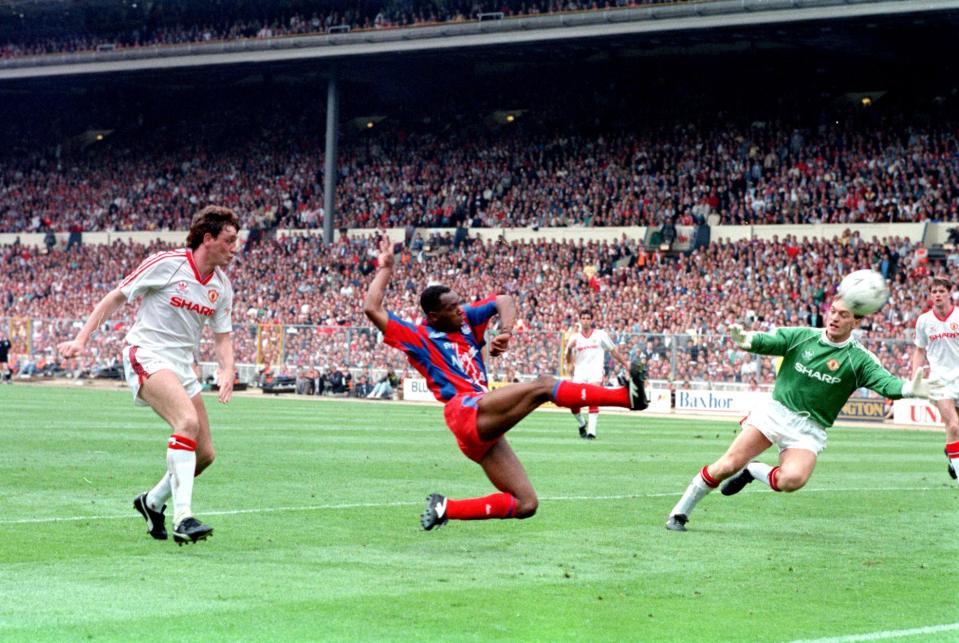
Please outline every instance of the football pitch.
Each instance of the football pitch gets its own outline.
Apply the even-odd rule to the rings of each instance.
[[[479,467],[460,455],[435,406],[239,397],[225,407],[207,397],[218,461],[196,481],[193,509],[198,517],[216,527],[213,538],[189,547],[151,540],[130,502],[162,475],[167,428],[150,410],[133,407],[125,391],[0,385],[0,640],[151,640],[632,641],[959,640],[959,488],[946,476],[942,432],[837,427],[806,490],[786,496],[753,484],[735,498],[714,493],[701,503],[683,534],[664,530],[666,515],[697,470],[722,452],[739,428],[735,421],[685,420],[608,414],[601,416],[598,441],[582,441],[568,413],[536,412],[508,435],[540,495],[539,513],[530,520],[458,522],[424,533],[417,520],[428,492],[460,497],[492,493]]]

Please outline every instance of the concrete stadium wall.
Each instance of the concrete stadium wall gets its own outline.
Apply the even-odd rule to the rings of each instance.
[[[845,230],[857,231],[866,242],[875,237],[881,239],[897,236],[914,242],[922,240],[928,244],[945,242],[950,228],[956,224],[920,222],[921,223],[870,224],[747,225],[712,226],[711,239],[738,240],[754,238],[768,240],[777,235],[781,240],[790,233],[800,239],[804,237],[826,239],[842,236]],[[486,240],[503,237],[508,241],[546,240],[617,240],[625,236],[632,239],[645,239],[646,226],[585,228],[581,227],[547,228],[479,228],[470,230],[470,237]],[[89,244],[108,244],[118,240],[148,243],[158,239],[171,244],[185,244],[186,231],[148,231],[126,232],[111,231],[107,232],[83,232],[83,242]],[[42,247],[44,238],[43,233],[2,233],[0,237],[0,244],[9,244],[18,238],[24,245]],[[322,229],[306,230],[281,230],[276,234],[281,237],[308,234],[314,236],[322,235]],[[346,233],[351,237],[364,237],[376,233],[371,229],[351,229]],[[454,228],[422,228],[418,231],[427,238],[431,232],[454,233]],[[402,241],[404,236],[403,228],[392,228],[386,231],[393,241]],[[65,244],[69,233],[57,233],[58,243]],[[245,240],[247,233],[245,229],[239,236]]]

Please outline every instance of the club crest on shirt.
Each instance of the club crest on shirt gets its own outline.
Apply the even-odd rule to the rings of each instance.
[[[951,323],[950,324],[950,330],[955,331],[959,328],[959,323],[953,322]]]
[[[219,294],[217,290],[212,289],[208,291],[208,297],[211,303],[215,303],[217,300],[219,296]]]
[[[827,368],[831,371],[835,371],[839,368],[840,364],[838,360],[834,359],[830,359],[826,364]]]
[[[180,293],[184,293],[187,291],[188,287],[187,283],[185,281],[181,281],[177,283],[176,288]]]

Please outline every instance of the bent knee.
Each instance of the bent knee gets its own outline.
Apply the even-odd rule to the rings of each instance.
[[[803,488],[808,480],[808,476],[799,474],[795,474],[783,473],[781,469],[776,479],[777,486],[780,491],[789,493]]]
[[[195,440],[199,433],[200,424],[198,419],[195,415],[185,417],[175,423],[173,427],[175,433]]]
[[[522,499],[517,498],[517,503],[515,513],[515,517],[519,519],[524,519],[532,517],[536,512],[538,508],[538,498],[534,496],[532,498]]]

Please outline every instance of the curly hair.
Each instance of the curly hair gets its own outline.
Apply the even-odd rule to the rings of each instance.
[[[232,209],[220,206],[209,205],[205,207],[196,213],[192,220],[187,239],[187,244],[191,250],[196,250],[202,243],[205,234],[210,233],[215,239],[226,226],[232,226],[239,232],[240,226],[238,217]]]

